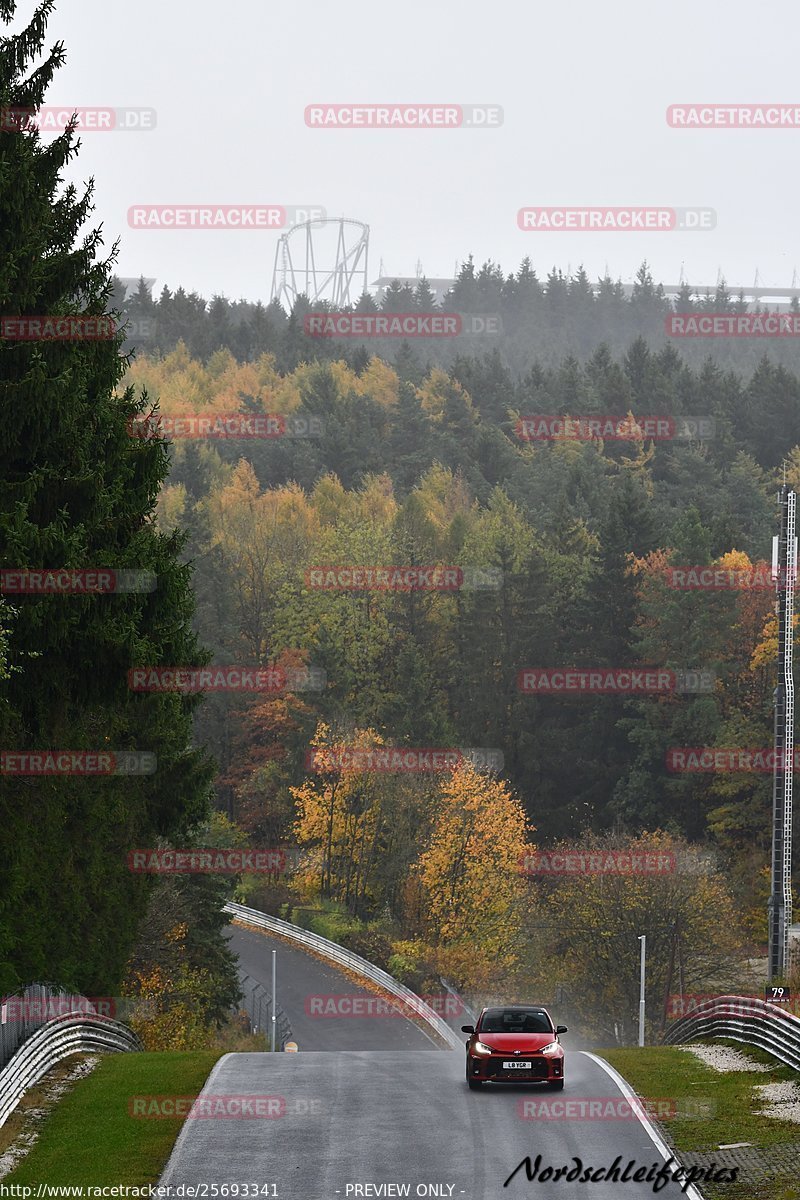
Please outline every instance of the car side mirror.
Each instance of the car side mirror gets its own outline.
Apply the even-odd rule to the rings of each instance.
[[[569,1028],[564,1025],[558,1025],[556,1028],[556,1034],[567,1033]]]
[[[465,1033],[471,1034],[475,1033],[474,1026],[470,1025],[463,1025],[460,1030]]]

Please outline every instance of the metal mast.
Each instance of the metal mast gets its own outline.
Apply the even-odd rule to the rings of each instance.
[[[768,908],[769,938],[768,963],[768,982],[783,976],[788,967],[788,930],[792,920],[791,872],[792,864],[792,823],[794,744],[793,625],[794,597],[797,577],[796,492],[784,482],[779,494],[781,510],[780,535],[773,539],[773,575],[776,581],[778,625],[778,674],[774,705],[774,741],[775,757],[773,773],[772,885]]]

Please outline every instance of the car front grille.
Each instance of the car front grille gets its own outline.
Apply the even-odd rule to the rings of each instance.
[[[503,1061],[510,1061],[508,1054],[501,1057],[487,1059],[486,1065],[487,1077],[505,1081],[546,1079],[549,1073],[547,1059],[533,1055],[522,1061],[531,1061],[532,1065],[531,1070],[523,1070],[517,1069],[503,1070],[502,1065]]]

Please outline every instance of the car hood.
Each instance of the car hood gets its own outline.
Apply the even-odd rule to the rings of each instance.
[[[518,1049],[529,1053],[540,1050],[557,1039],[555,1033],[549,1032],[547,1033],[479,1033],[475,1036],[484,1044],[498,1051],[511,1052]]]

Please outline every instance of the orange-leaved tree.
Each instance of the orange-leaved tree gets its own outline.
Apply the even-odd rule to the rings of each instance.
[[[382,906],[397,916],[403,880],[423,841],[432,785],[423,778],[368,768],[352,757],[353,749],[363,753],[380,749],[385,742],[373,729],[357,729],[348,733],[335,733],[327,724],[319,724],[310,748],[316,759],[304,784],[290,789],[298,807],[294,833],[299,844],[307,850],[304,863],[294,880],[310,894],[342,902],[354,916],[369,916]]]
[[[496,986],[517,966],[529,888],[521,869],[526,855],[534,849],[529,843],[530,828],[522,805],[503,782],[464,763],[442,779],[438,790],[433,827],[428,845],[414,868],[421,902],[419,916],[424,938],[436,948],[438,964],[458,985],[466,987]]]

